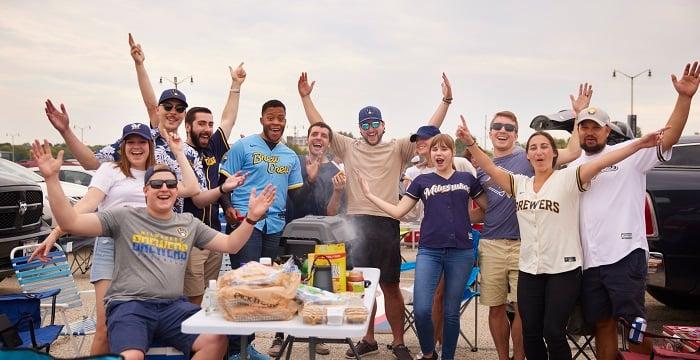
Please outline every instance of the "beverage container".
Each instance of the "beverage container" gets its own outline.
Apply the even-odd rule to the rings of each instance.
[[[218,310],[218,301],[217,297],[218,287],[216,280],[209,280],[209,285],[205,292],[202,304],[206,314],[209,315],[210,313]]]
[[[347,278],[347,291],[360,294],[364,293],[364,280],[363,275],[361,271],[349,271]]]
[[[629,334],[629,341],[636,344],[640,344],[643,342],[644,334],[643,332],[645,332],[647,327],[647,321],[641,317],[637,317],[631,325],[631,328]]]

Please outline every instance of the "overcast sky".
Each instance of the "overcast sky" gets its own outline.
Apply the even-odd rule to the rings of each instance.
[[[357,133],[357,111],[367,104],[381,108],[389,137],[405,136],[427,121],[440,101],[440,75],[444,70],[453,84],[454,100],[442,129],[453,134],[459,113],[466,115],[475,134],[481,135],[485,118],[500,110],[514,110],[521,122],[520,141],[524,141],[531,131],[525,127],[535,115],[554,112],[569,107],[568,95],[575,92],[579,82],[589,81],[594,85],[593,104],[608,111],[613,120],[625,120],[630,110],[630,80],[610,77],[614,68],[632,75],[651,67],[653,77],[641,76],[635,80],[635,112],[644,133],[664,125],[677,97],[669,74],[680,74],[686,62],[700,59],[700,1],[391,1],[121,1],[40,1],[0,0],[0,104],[3,114],[0,142],[9,141],[7,134],[19,134],[14,143],[23,143],[40,136],[55,142],[63,141],[44,117],[43,102],[46,98],[67,104],[72,124],[85,128],[84,137],[87,144],[103,144],[118,139],[123,124],[148,121],[141,101],[126,35],[131,31],[145,51],[147,69],[158,94],[172,85],[158,83],[159,76],[194,76],[194,84],[181,84],[191,106],[209,106],[218,121],[231,82],[227,67],[244,61],[248,77],[242,88],[239,116],[232,135],[258,133],[261,103],[274,97],[287,104],[287,135],[305,133],[307,123],[295,85],[301,70],[317,81],[312,97],[326,121],[335,129]],[[696,98],[684,134],[700,132],[700,105]]]

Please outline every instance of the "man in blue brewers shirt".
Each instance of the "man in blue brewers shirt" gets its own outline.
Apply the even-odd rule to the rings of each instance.
[[[227,154],[225,162],[221,165],[220,172],[227,177],[240,171],[247,175],[245,183],[233,191],[231,199],[233,208],[244,211],[248,208],[248,201],[252,188],[259,192],[268,184],[273,184],[277,190],[274,202],[268,211],[266,217],[258,221],[249,239],[237,254],[231,256],[231,264],[235,268],[248,261],[258,261],[260,257],[276,258],[282,231],[285,224],[287,190],[299,189],[303,184],[298,156],[288,147],[280,142],[286,123],[286,109],[283,103],[278,100],[268,100],[262,107],[260,122],[263,128],[262,133],[248,136],[236,142]],[[267,358],[250,347],[249,352],[252,358]],[[236,344],[231,344],[229,350],[236,353]]]

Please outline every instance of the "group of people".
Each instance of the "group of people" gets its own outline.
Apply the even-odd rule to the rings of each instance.
[[[215,131],[212,113],[207,107],[188,107],[186,95],[177,89],[167,89],[157,100],[145,68],[144,50],[129,36],[130,51],[150,123],[127,124],[117,142],[94,153],[72,133],[66,108],[46,101],[46,116],[84,168],[97,170],[86,196],[72,207],[63,194],[57,178],[63,155],[53,156],[48,142],[34,142],[32,152],[46,181],[50,203],[58,226],[33,254],[41,260],[62,233],[97,237],[91,276],[97,295],[97,331],[90,353],[120,352],[126,359],[142,359],[154,339],[196,358],[239,358],[241,337],[181,334],[180,323],[199,309],[208,279],[217,279],[223,253],[230,253],[232,268],[263,257],[277,257],[284,224],[305,215],[344,215],[354,225],[360,240],[353,248],[354,264],[381,269],[380,281],[393,338],[390,348],[396,359],[413,359],[403,339],[404,303],[399,286],[400,263],[399,220],[419,202],[423,205],[420,242],[417,258],[414,303],[422,359],[438,359],[431,312],[434,302],[443,306],[442,359],[453,359],[459,330],[459,303],[474,260],[471,223],[485,222],[478,254],[482,271],[481,303],[489,306],[489,325],[500,359],[509,358],[509,337],[513,338],[515,359],[570,358],[564,327],[581,291],[586,318],[595,323],[599,357],[613,359],[617,346],[615,318],[642,316],[647,249],[643,228],[644,173],[670,154],[684,127],[700,73],[697,63],[687,65],[681,78],[672,77],[679,99],[665,128],[635,141],[606,147],[609,119],[601,109],[590,107],[591,87],[582,85],[571,104],[577,115],[576,130],[567,149],[557,150],[551,135],[543,132],[532,134],[524,150],[516,145],[519,124],[513,112],[499,111],[491,122],[489,136],[495,149],[492,160],[477,146],[463,119],[456,134],[473,156],[474,166],[456,155],[454,138],[439,132],[453,98],[450,82],[443,73],[442,96],[431,119],[412,136],[383,142],[386,122],[377,106],[362,107],[358,117],[359,139],[334,133],[310,99],[315,84],[302,72],[297,87],[308,121],[308,156],[298,156],[281,141],[286,125],[286,106],[278,100],[265,101],[260,112],[261,132],[239,139],[229,148],[229,136],[236,121],[242,84],[247,76],[242,64],[230,69],[231,83],[219,126]],[[355,347],[361,357],[379,351],[371,321],[366,334]],[[405,195],[399,200],[399,182],[405,166],[416,153],[425,159],[410,175]],[[613,220],[598,209],[616,201],[629,205],[629,211]],[[267,353],[277,357],[283,342],[279,333]],[[230,226],[224,235],[218,217],[220,205]],[[509,326],[505,310],[509,303],[515,308],[515,320]],[[266,358],[251,345],[246,349],[251,358]],[[184,142],[176,134],[184,119],[187,137]],[[318,346],[317,353],[328,354],[328,347]]]

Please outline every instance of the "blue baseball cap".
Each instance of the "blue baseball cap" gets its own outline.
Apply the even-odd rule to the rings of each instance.
[[[181,101],[187,108],[188,104],[187,103],[185,94],[180,91],[181,90],[175,89],[168,89],[163,91],[157,104],[161,104],[165,101],[171,99],[175,99]]]
[[[410,136],[410,141],[413,142],[420,138],[423,139],[431,138],[436,135],[440,134],[440,130],[436,126],[430,125],[425,125],[427,126],[423,126],[419,127],[416,133]]]
[[[137,135],[149,141],[153,141],[149,126],[141,123],[132,123],[124,126],[123,130],[122,141],[126,139],[130,135]]]
[[[364,121],[376,120],[383,121],[382,116],[380,111],[377,107],[371,106],[366,106],[359,111],[359,123],[366,122]]]
[[[177,179],[177,175],[175,173],[169,166],[161,164],[157,164],[159,165],[150,166],[146,171],[144,177],[144,185],[148,184],[148,182],[152,176],[156,173],[161,172],[167,172],[171,173],[174,177],[176,179]]]

